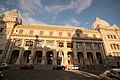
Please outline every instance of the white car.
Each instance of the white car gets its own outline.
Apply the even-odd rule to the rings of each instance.
[[[10,67],[11,66],[5,63],[1,63],[3,64],[0,64],[0,69],[9,69]]]
[[[79,70],[79,66],[77,65],[75,65],[70,68],[73,70]]]

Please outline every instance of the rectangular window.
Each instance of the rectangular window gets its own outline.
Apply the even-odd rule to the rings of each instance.
[[[109,34],[108,36],[107,34],[108,38],[109,40],[110,38]]]
[[[23,34],[23,30],[19,30],[19,34]]]
[[[0,56],[2,54],[3,50],[0,50]]]
[[[90,43],[86,43],[86,49],[91,49]]]
[[[94,43],[95,50],[96,49],[100,49],[100,47],[98,43]]]
[[[76,48],[81,49],[82,49],[82,43],[76,43]]]
[[[120,46],[117,44],[116,43],[117,49],[120,49]]]
[[[43,36],[43,31],[40,31],[40,36]]]
[[[53,32],[49,32],[49,36],[53,36]]]
[[[37,41],[36,44],[37,47],[43,47],[43,43],[44,45],[43,41]]]
[[[76,33],[77,38],[81,37],[80,36],[80,34],[78,33]]]
[[[71,33],[68,33],[68,37],[71,37]]]
[[[18,30],[15,31],[18,32]]]
[[[5,28],[0,28],[0,32],[3,32],[3,29]]]
[[[63,42],[59,42],[59,47],[64,47],[64,43]]]
[[[22,44],[22,39],[16,39],[15,42],[15,46],[21,46]]]
[[[42,63],[42,54],[37,54],[37,63]]]
[[[96,38],[96,36],[97,35],[93,34],[93,37]]]
[[[47,48],[48,47],[53,48],[54,46],[54,42],[50,42],[52,41],[46,43]]]
[[[113,34],[114,38],[115,40],[116,38],[115,34],[114,36]]]
[[[26,42],[25,46],[33,46],[33,41],[29,40],[27,41]]]
[[[111,39],[113,39],[113,35],[111,35]]]
[[[116,48],[116,44],[113,44],[114,48],[115,50]]]
[[[67,48],[73,48],[73,43],[67,43]]]
[[[59,37],[63,36],[62,35],[62,32],[59,32]]]
[[[30,30],[29,34],[32,35],[33,35],[33,30]]]
[[[111,49],[113,49],[113,45],[111,44],[110,43]]]

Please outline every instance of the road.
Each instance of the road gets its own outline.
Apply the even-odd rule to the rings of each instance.
[[[4,73],[4,79],[7,80],[98,80],[98,76],[97,75],[82,71],[73,70],[69,71],[71,70],[67,71],[62,71],[58,70],[60,71],[46,70],[5,70],[1,71]]]

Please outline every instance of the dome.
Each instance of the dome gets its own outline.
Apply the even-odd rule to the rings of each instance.
[[[92,26],[93,29],[96,29],[99,25],[103,27],[110,26],[110,24],[104,20],[101,19],[97,17]]]

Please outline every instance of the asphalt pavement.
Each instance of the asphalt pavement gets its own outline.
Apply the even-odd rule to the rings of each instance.
[[[16,70],[18,69],[14,70],[12,69],[10,70],[4,70],[2,71],[4,75],[4,80],[98,80],[98,75],[83,71],[75,70],[67,70],[63,71],[59,70],[58,71],[50,70],[18,70],[20,69]]]

